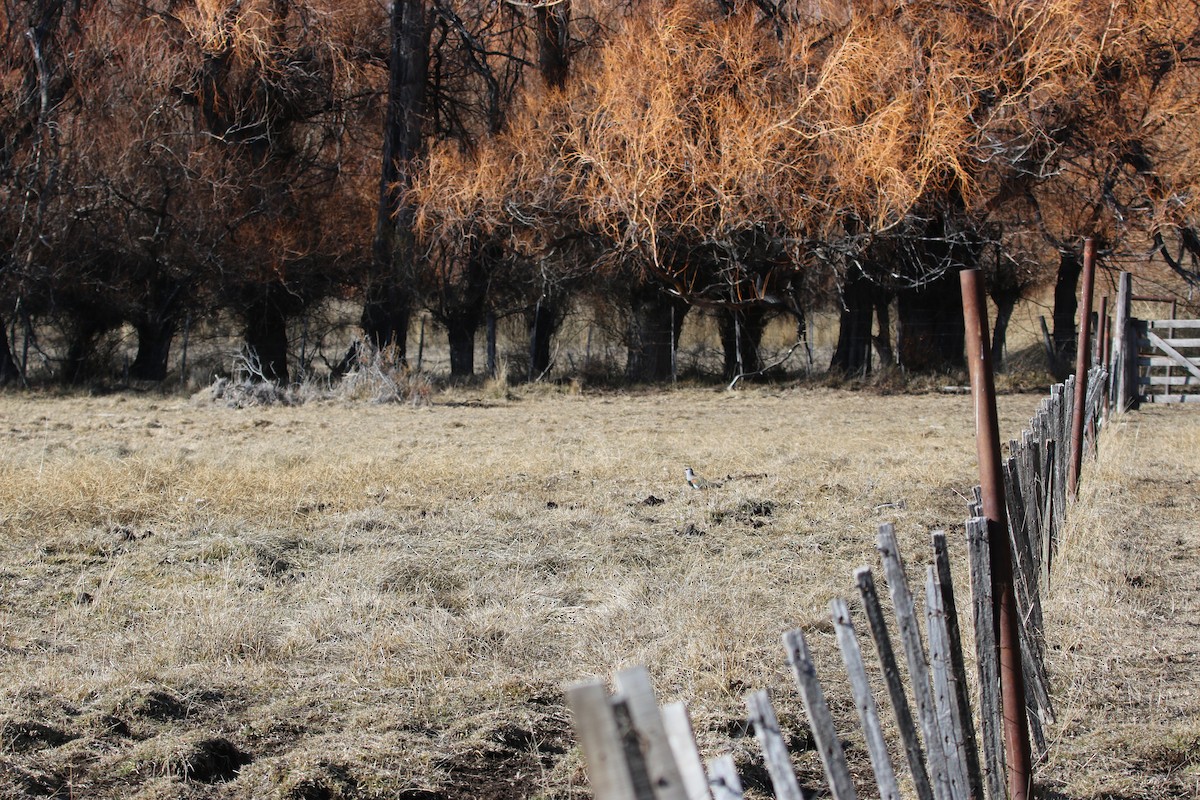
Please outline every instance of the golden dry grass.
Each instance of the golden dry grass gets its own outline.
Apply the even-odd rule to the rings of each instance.
[[[695,389],[649,394],[571,395],[537,387],[492,398],[455,391],[422,408],[331,403],[232,410],[205,399],[4,397],[0,499],[0,796],[337,798],[580,797],[587,789],[560,696],[564,683],[634,663],[646,663],[663,698],[689,701],[706,755],[732,748],[753,777],[752,745],[740,735],[746,689],[775,686],[783,722],[802,739],[801,711],[784,668],[779,634],[804,625],[830,683],[841,681],[826,609],[831,596],[850,593],[852,568],[872,561],[877,523],[895,520],[909,561],[925,561],[930,529],[962,530],[963,493],[975,477],[970,399],[936,394],[895,396],[825,390],[754,389],[735,393]],[[1002,396],[1001,431],[1013,435],[1025,424],[1041,395]],[[734,476],[713,491],[691,492],[681,478],[686,463],[711,480]],[[818,768],[811,752],[797,762],[811,786]]]
[[[1100,457],[1081,489],[1081,496],[1065,532],[1046,615],[1051,669],[1060,720],[1043,779],[1069,797],[1108,797],[1129,800],[1200,797],[1200,595],[1197,590],[1200,544],[1197,522],[1200,517],[1200,416],[1194,411],[1153,405],[1131,415],[1105,433]]]

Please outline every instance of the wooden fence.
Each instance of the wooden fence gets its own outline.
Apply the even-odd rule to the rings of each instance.
[[[991,593],[989,534],[977,488],[965,529],[970,565],[970,602],[964,603],[950,576],[950,549],[944,531],[931,536],[932,558],[915,590],[924,600],[919,607],[891,525],[880,526],[877,547],[894,618],[889,622],[870,566],[854,572],[865,619],[855,623],[845,598],[831,600],[830,613],[874,777],[873,786],[856,786],[802,629],[783,634],[783,652],[797,687],[831,796],[837,800],[876,795],[883,800],[898,798],[905,768],[919,800],[1004,800],[1008,795],[996,630]],[[743,797],[743,786],[731,755],[702,760],[685,706],[678,702],[659,708],[647,670],[639,665],[616,673],[612,693],[599,678],[568,687],[566,694],[596,800],[732,800]],[[1046,671],[1042,604],[1067,501],[1067,473],[1074,389],[1073,378],[1053,388],[1019,438],[1009,442],[1009,454],[1003,466],[1025,685],[1034,753],[1045,754],[1045,728],[1054,718]],[[777,799],[802,800],[803,796],[768,689],[748,692],[745,706]],[[1094,453],[1106,401],[1106,371],[1097,366],[1090,371],[1085,398],[1087,449]],[[885,720],[867,676],[859,630],[868,631],[882,674],[891,715]],[[960,623],[969,618],[975,633],[976,694],[970,691]],[[903,753],[888,752],[884,726],[892,726]],[[907,686],[897,663],[901,656],[906,662]],[[900,655],[893,644],[891,626],[899,633]]]
[[[1113,372],[1117,385],[1114,391],[1123,410],[1141,402],[1162,403],[1200,402],[1200,319],[1174,319],[1174,310],[1170,319],[1140,319],[1132,317],[1132,302],[1137,299],[1132,294],[1132,282],[1128,273],[1122,273],[1119,286]]]

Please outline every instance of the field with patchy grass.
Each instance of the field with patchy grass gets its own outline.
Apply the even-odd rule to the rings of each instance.
[[[778,642],[782,630],[804,625],[829,683],[842,680],[826,607],[832,595],[850,595],[853,567],[872,562],[876,525],[894,520],[909,561],[925,561],[931,529],[961,533],[966,491],[976,480],[970,399],[962,395],[884,395],[813,388],[577,395],[536,387],[514,393],[455,390],[422,407],[331,402],[237,409],[198,396],[0,397],[0,796],[121,798],[448,798],[586,797],[587,786],[560,693],[565,683],[634,663],[647,664],[663,700],[688,700],[706,756],[732,749],[759,793],[767,787],[742,721],[745,690],[775,686],[783,723],[800,745],[805,727]],[[1108,431],[1099,466],[1105,489],[1089,477],[1048,613],[1056,691],[1065,699],[1046,783],[1069,797],[1158,797],[1138,775],[1174,764],[1154,787],[1194,786],[1198,743],[1195,694],[1196,578],[1160,571],[1196,563],[1197,414],[1156,409]],[[1042,394],[1010,394],[1000,397],[1001,435],[1017,434]],[[805,751],[796,764],[807,786],[817,786],[817,756]],[[685,464],[721,486],[691,492],[682,479]],[[1174,624],[1190,625],[1167,656],[1152,656]],[[952,534],[958,581],[965,581],[961,537]],[[1170,491],[1173,522],[1150,511]],[[855,770],[868,770],[864,751],[850,736]],[[1173,618],[1154,586],[1176,591]],[[1110,757],[1117,746],[1130,755],[1118,766]]]

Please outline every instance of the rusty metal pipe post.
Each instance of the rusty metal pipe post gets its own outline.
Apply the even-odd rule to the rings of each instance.
[[[982,280],[978,270],[964,270],[960,274],[968,362],[974,409],[978,463],[984,515],[988,521],[994,617],[997,621],[1004,736],[1006,753],[1008,790],[1011,800],[1028,800],[1032,795],[1031,746],[1019,641],[1020,620],[1015,599],[1011,548],[1009,541],[993,370],[991,362],[987,316]]]
[[[1082,459],[1085,408],[1090,358],[1090,332],[1095,263],[1095,242],[1090,236],[1084,243],[1083,285],[1079,314],[1079,328],[1077,338],[1077,351],[1074,400],[1072,418],[1070,459],[1068,469],[1068,494],[1073,499],[1077,497],[1079,475]]]

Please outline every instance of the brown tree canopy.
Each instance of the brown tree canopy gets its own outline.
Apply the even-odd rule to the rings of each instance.
[[[1106,3],[953,2],[766,4],[683,1],[639,4],[562,92],[531,92],[502,134],[471,152],[445,147],[432,151],[415,192],[423,235],[435,250],[478,238],[494,240],[524,259],[559,261],[564,270],[579,269],[565,244],[585,239],[595,255],[589,268],[598,273],[635,272],[694,302],[738,305],[769,300],[787,288],[829,286],[828,280],[798,278],[814,269],[835,278],[848,264],[868,261],[881,240],[921,238],[935,220],[939,236],[954,236],[1002,220],[1034,222],[1034,209],[1063,242],[1089,234],[1144,236],[1194,219],[1195,77],[1191,70],[1200,31],[1195,2]],[[926,281],[948,265],[926,260],[897,258],[866,270],[878,280]]]

